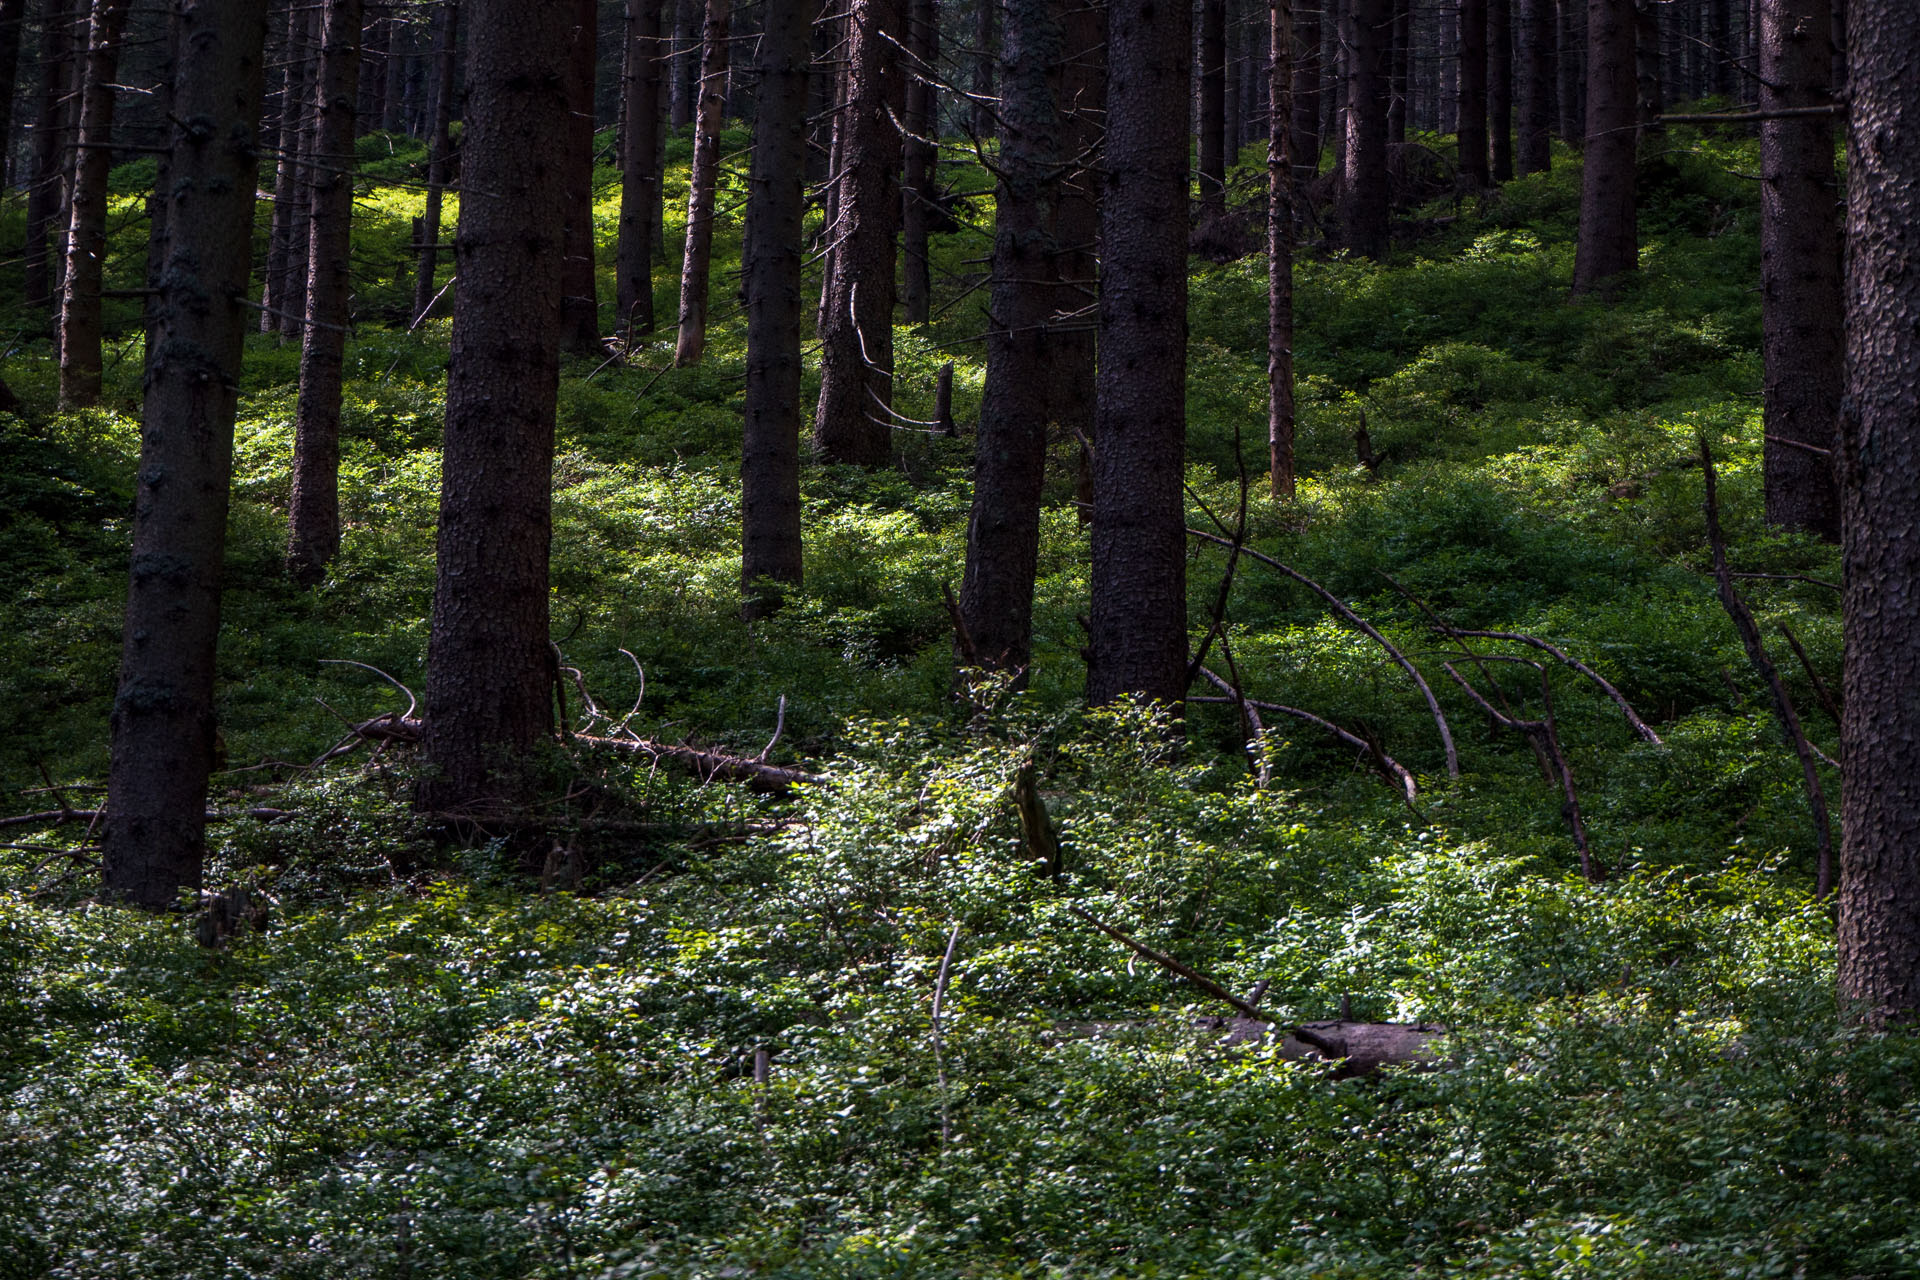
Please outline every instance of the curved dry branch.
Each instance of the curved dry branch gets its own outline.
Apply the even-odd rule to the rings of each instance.
[[[1303,709],[1244,697],[1236,688],[1210,669],[1202,667],[1200,674],[1217,688],[1221,689],[1228,695],[1220,699],[1192,698],[1195,703],[1217,702],[1232,704],[1243,704],[1248,708],[1268,711],[1298,719],[1314,725],[1342,742],[1369,756],[1380,766],[1382,773],[1399,783],[1409,804],[1413,803],[1417,793],[1417,783],[1412,773],[1373,744],[1330,721]]]

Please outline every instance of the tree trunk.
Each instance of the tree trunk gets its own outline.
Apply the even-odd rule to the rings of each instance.
[[[1732,97],[1735,90],[1732,11],[1731,0],[1708,0],[1708,40],[1711,46],[1711,90],[1716,96]]]
[[[1292,153],[1293,132],[1285,126],[1293,112],[1291,59],[1294,53],[1293,0],[1270,0],[1270,126],[1268,150],[1268,252],[1269,313],[1268,346],[1270,484],[1273,498],[1290,502],[1295,496],[1294,436],[1295,432],[1292,265],[1294,245],[1295,159]]]
[[[1665,109],[1662,74],[1661,43],[1661,20],[1658,0],[1636,0],[1634,15],[1635,40],[1634,55],[1638,119],[1641,135],[1664,130],[1658,119]]]
[[[1322,146],[1320,127],[1323,68],[1321,13],[1320,4],[1316,1],[1297,10],[1291,67],[1292,121],[1292,148],[1299,185],[1310,181],[1317,175]]]
[[[316,122],[310,209],[306,324],[304,328],[294,435],[287,569],[296,584],[309,587],[319,582],[340,545],[338,482],[342,368],[350,297],[349,255],[362,0],[324,0],[321,21],[322,48],[314,110]]]
[[[429,640],[425,743],[428,771],[417,798],[425,811],[482,812],[526,799],[534,789],[529,756],[550,730],[554,671],[548,634],[550,499],[557,394],[562,267],[572,161],[555,142],[571,130],[573,21],[556,22],[544,0],[469,0],[468,125],[462,149],[463,188],[492,196],[463,204],[455,252],[461,286],[454,311],[437,547],[437,574]]]
[[[158,346],[148,364],[122,661],[111,725],[111,762],[103,832],[103,889],[107,898],[164,911],[202,883],[207,789],[215,751],[215,660],[234,424],[246,314],[241,308],[249,280],[267,0],[182,0],[176,9],[179,55],[171,130],[167,265],[154,306]]]
[[[1555,35],[1554,0],[1519,0],[1520,107],[1517,171],[1522,176],[1551,169],[1551,135],[1556,105],[1556,86],[1552,68]]]
[[[1386,145],[1386,46],[1391,33],[1392,0],[1348,0],[1348,25],[1343,42],[1347,53],[1347,120],[1341,200],[1341,217],[1345,247],[1375,260],[1384,258],[1388,250],[1390,197]]]
[[[393,23],[390,3],[372,3],[364,6],[363,25],[361,40],[362,53],[355,118],[357,136],[363,136],[376,130],[384,110],[385,73],[388,49]]]
[[[1832,122],[1827,116],[1768,119],[1761,124],[1762,296],[1765,409],[1764,472],[1768,523],[1840,540],[1839,499],[1830,455],[1834,442],[1836,412],[1845,392],[1842,263]],[[1827,104],[1829,96],[1831,11],[1829,0],[1772,0],[1762,12],[1762,110],[1781,111]]]
[[[0,183],[11,185],[11,163],[14,152],[13,109],[25,6],[24,0],[0,0]]]
[[[1201,0],[1198,148],[1198,175],[1201,206],[1205,213],[1223,214],[1226,162],[1225,126],[1226,72],[1226,0]]]
[[[1587,145],[1573,293],[1580,295],[1603,289],[1609,282],[1637,267],[1637,222],[1635,178],[1637,112],[1634,49],[1634,0],[1589,0]]]
[[[821,386],[815,420],[815,444],[826,461],[883,466],[890,456],[892,341],[901,141],[894,119],[905,107],[895,43],[902,35],[898,0],[853,0],[849,21],[846,105],[841,117],[837,242],[823,293],[821,337]]]
[[[1488,0],[1459,0],[1459,74],[1457,138],[1459,181],[1464,190],[1479,191],[1490,185],[1488,118]]]
[[[318,39],[319,4],[310,2],[289,7],[278,129],[279,152],[275,175],[273,210],[259,324],[262,332],[294,333],[305,310],[308,178],[302,157],[310,145],[311,105],[316,64],[313,51]]]
[[[624,156],[620,222],[616,255],[618,326],[630,348],[639,335],[651,333],[655,326],[651,252],[655,236],[654,219],[660,215],[661,117],[659,106],[663,44],[661,38],[661,0],[628,0],[629,45],[623,89],[626,121],[622,140]]]
[[[1047,384],[1052,358],[1049,335],[1059,261],[1052,230],[1062,154],[1061,124],[1053,98],[1052,74],[1066,51],[1057,0],[1007,0],[1003,13],[999,155],[986,380],[979,422],[965,572],[959,603],[964,626],[961,663],[1024,674],[1031,657],[1031,624],[1047,434]]]
[[[672,128],[678,129],[692,123],[697,109],[698,85],[698,66],[701,55],[697,34],[701,11],[698,0],[668,0],[674,7],[674,24],[670,68],[670,122]]]
[[[1920,433],[1914,429],[1920,414],[1920,274],[1913,269],[1913,212],[1920,203],[1920,137],[1910,127],[1915,102],[1920,102],[1920,9],[1905,0],[1851,0],[1849,11],[1848,265],[1847,406],[1840,433],[1845,579],[1844,793],[1838,941],[1839,994],[1873,1025],[1911,1025],[1920,1014],[1920,788],[1920,698]]]
[[[453,142],[451,133],[452,109],[456,90],[459,6],[457,0],[443,0],[434,20],[435,58],[432,92],[432,130],[429,147],[426,200],[420,228],[415,271],[412,316],[414,325],[422,321],[434,306],[437,295],[436,282],[444,191],[452,179]]]
[[[758,106],[755,118],[743,260],[748,308],[747,373],[742,446],[742,613],[751,621],[779,608],[783,588],[799,586],[803,578],[800,483],[801,384],[802,370],[801,338],[804,182],[812,27],[821,7],[820,0],[797,0],[769,7],[757,58]]]
[[[933,174],[937,154],[931,140],[937,129],[935,89],[927,78],[937,61],[938,13],[935,0],[909,0],[907,46],[911,59],[905,89],[907,135],[904,142],[902,299],[908,324],[926,324],[930,318],[929,215],[935,195]]]
[[[1065,156],[1073,162],[1057,193],[1053,236],[1059,253],[1055,311],[1059,329],[1051,336],[1052,366],[1047,378],[1048,419],[1080,443],[1076,458],[1075,493],[1082,522],[1090,518],[1092,499],[1092,456],[1088,446],[1095,433],[1097,337],[1091,315],[1098,297],[1101,160],[1107,93],[1105,65],[1106,11],[1101,5],[1068,3],[1061,19],[1067,54],[1056,69],[1056,104],[1060,113]]]
[[[996,10],[1005,0],[974,0],[975,14],[974,52],[972,62],[972,90],[976,100],[972,113],[971,127],[976,138],[985,139],[995,136],[995,86]]]
[[[1458,0],[1441,0],[1438,6],[1437,25],[1440,51],[1438,121],[1436,130],[1443,134],[1457,134],[1459,117],[1460,67],[1459,49],[1460,31]]]
[[[64,259],[64,226],[57,215],[64,208],[70,146],[72,82],[76,69],[73,37],[75,18],[73,5],[67,0],[49,0],[43,10],[43,28],[40,58],[43,86],[33,137],[33,177],[29,195],[27,230],[24,256],[25,292],[28,302],[36,307],[50,306],[57,298],[55,275]],[[59,244],[50,256],[49,237],[57,234]]]
[[[1178,709],[1185,698],[1187,656],[1183,480],[1187,327],[1187,111],[1191,57],[1191,17],[1186,5],[1152,0],[1109,0],[1107,182],[1102,201],[1102,269],[1088,691],[1096,705],[1134,693]]]
[[[117,73],[130,0],[94,0],[88,38],[78,128],[60,319],[59,401],[63,408],[95,405],[101,393],[102,285],[106,247],[106,218]]]
[[[1491,146],[1491,178],[1498,182],[1511,181],[1514,176],[1513,137],[1514,61],[1510,0],[1487,0],[1488,40],[1488,112]]]
[[[709,277],[720,158],[720,141],[727,75],[731,0],[707,0],[704,27],[702,73],[690,183],[680,295],[678,335],[674,363],[677,368],[699,364],[704,351],[709,294]]]
[[[565,242],[562,265],[561,340],[565,351],[594,360],[606,356],[599,325],[595,263],[594,186],[594,93],[598,24],[598,0],[572,0],[569,27],[573,38],[567,80],[571,108],[565,134],[554,140],[564,147],[567,160]]]
[[[1586,105],[1584,95],[1588,65],[1585,40],[1585,6],[1590,0],[1555,0],[1558,17],[1558,103],[1561,139],[1576,151],[1584,149],[1586,133]]]
[[[411,20],[396,15],[389,26],[387,56],[382,72],[384,81],[381,95],[383,102],[382,129],[388,132],[404,133],[406,129],[406,99],[409,65],[415,44]]]
[[[1411,0],[1394,0],[1388,58],[1388,98],[1386,128],[1388,144],[1397,146],[1405,143],[1409,116],[1411,80],[1412,9]]]

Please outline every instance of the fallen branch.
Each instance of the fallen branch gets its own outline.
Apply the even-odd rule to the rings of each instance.
[[[1605,870],[1594,859],[1570,765],[1561,747],[1552,708],[1550,681],[1546,667],[1528,660],[1495,656],[1484,658],[1475,655],[1474,662],[1507,661],[1533,668],[1540,675],[1544,718],[1537,720],[1525,719],[1497,708],[1449,663],[1442,663],[1450,677],[1497,723],[1527,737],[1555,775],[1563,794],[1562,812],[1570,827],[1584,876],[1590,883],[1601,883],[1606,877]]]
[[[1417,783],[1411,772],[1381,751],[1376,745],[1313,713],[1297,708],[1243,697],[1234,687],[1216,673],[1203,667],[1200,674],[1211,683],[1229,695],[1217,700],[1224,703],[1243,703],[1246,707],[1289,716],[1312,724],[1339,740],[1372,758],[1386,776],[1399,783],[1409,804],[1413,803],[1417,793]],[[1206,703],[1216,700],[1205,698],[1192,698],[1193,703]]]
[[[1709,443],[1703,433],[1698,440],[1703,469],[1705,521],[1720,600],[1739,633],[1752,666],[1767,685],[1778,722],[1800,762],[1817,841],[1816,898],[1826,899],[1834,889],[1833,840],[1828,807],[1816,765],[1816,752],[1805,733],[1775,665],[1768,654],[1754,616],[1736,590],[1728,563],[1727,549],[1719,518],[1716,471]]]
[[[1432,690],[1418,669],[1407,656],[1335,594],[1314,580],[1274,558],[1243,545],[1239,547],[1239,552],[1266,565],[1317,593],[1337,615],[1381,646],[1415,683],[1427,703],[1443,745],[1449,777],[1458,780],[1460,772],[1457,750],[1445,716]],[[1189,527],[1186,531],[1189,535],[1231,549],[1235,546],[1232,540]]]

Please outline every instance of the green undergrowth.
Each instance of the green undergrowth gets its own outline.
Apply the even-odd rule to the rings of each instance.
[[[1453,728],[1462,776],[1451,780],[1431,714],[1405,673],[1305,587],[1243,557],[1222,614],[1232,667],[1251,696],[1324,715],[1373,744],[1365,754],[1274,711],[1255,744],[1233,707],[1194,703],[1179,747],[1141,710],[1082,711],[1087,532],[1071,505],[1073,441],[1057,441],[1043,525],[1031,684],[955,700],[944,589],[963,569],[970,443],[902,429],[890,470],[805,469],[806,582],[777,617],[738,619],[739,221],[721,224],[707,362],[673,371],[664,328],[614,361],[570,360],[562,377],[553,546],[553,637],[600,708],[646,735],[760,753],[827,777],[783,800],[555,748],[557,841],[451,839],[408,814],[413,761],[398,750],[296,775],[355,721],[405,704],[366,664],[422,687],[449,321],[402,332],[419,144],[362,140],[342,467],[345,547],[319,588],[296,592],[281,574],[298,349],[250,339],[240,414],[220,666],[221,806],[272,805],[287,819],[216,826],[209,882],[262,886],[278,900],[273,930],[208,952],[185,923],[100,908],[78,830],[18,833],[0,865],[0,1277],[1392,1276],[1541,1277],[1909,1276],[1919,1269],[1912,1043],[1850,1032],[1833,1001],[1831,915],[1811,898],[1814,835],[1799,777],[1708,577],[1697,439],[1713,442],[1731,553],[1745,588],[1816,742],[1836,742],[1816,682],[1839,684],[1837,555],[1761,520],[1756,216],[1751,142],[1675,135],[1643,173],[1642,272],[1608,302],[1569,302],[1578,157],[1480,200],[1407,212],[1422,232],[1381,267],[1307,248],[1298,270],[1301,495],[1276,507],[1265,494],[1265,261],[1193,264],[1188,523],[1236,525],[1245,475],[1248,544],[1323,583],[1420,664]],[[104,778],[138,430],[138,315],[112,333],[106,406],[57,414],[42,319],[12,316],[5,375],[28,415],[0,420],[0,771],[13,811],[83,805]],[[1244,991],[1263,979],[1274,1017],[1430,1020],[1450,1026],[1445,1070],[1344,1082],[1195,1028],[1213,1008],[1068,910],[1084,909]],[[958,155],[942,162],[961,223],[935,240],[936,321],[895,333],[900,410],[928,419],[938,367],[955,362],[956,417],[972,422],[983,386],[987,179]],[[1582,881],[1560,798],[1531,751],[1446,678],[1443,661],[1529,717],[1543,706],[1526,647],[1443,637],[1433,620],[1545,637],[1611,679],[1662,739],[1643,742],[1595,685],[1553,664],[1552,706],[1605,884]],[[1010,797],[1030,765],[1066,847],[1058,879],[1026,859]],[[1213,612],[1227,552],[1196,541],[1187,568],[1196,644]],[[597,175],[602,301],[610,299],[619,178]],[[686,138],[674,140],[667,242],[684,229]],[[143,226],[117,229],[109,274],[137,275]],[[1375,749],[1418,776],[1411,804],[1378,778]],[[678,261],[655,266],[657,313],[671,316]]]

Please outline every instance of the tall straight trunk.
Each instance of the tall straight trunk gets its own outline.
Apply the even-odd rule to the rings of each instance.
[[[1707,39],[1711,47],[1710,78],[1711,92],[1718,96],[1732,97],[1735,89],[1734,34],[1732,15],[1732,0],[1708,0],[1707,26],[1708,32]]]
[[[206,795],[215,753],[215,659],[237,393],[247,316],[243,306],[251,257],[267,0],[182,0],[175,9],[179,54],[171,119],[167,262],[154,303],[156,350],[148,361],[133,521],[133,545],[119,682],[111,719],[111,759],[104,831],[103,888],[106,898],[161,911],[202,884]]]
[[[1556,104],[1556,86],[1551,65],[1555,35],[1554,0],[1519,0],[1518,48],[1520,65],[1519,87],[1520,91],[1517,172],[1522,175],[1548,171],[1551,167],[1551,134]]]
[[[599,324],[595,265],[594,182],[594,93],[598,27],[598,0],[571,0],[568,25],[573,39],[567,82],[571,109],[563,144],[568,164],[566,185],[567,211],[562,272],[561,342],[568,353],[596,359],[606,355]]]
[[[0,183],[8,183],[12,176],[11,165],[14,149],[13,110],[25,7],[25,0],[0,0]]]
[[[1275,500],[1290,501],[1295,497],[1295,420],[1292,271],[1295,231],[1295,159],[1292,153],[1292,131],[1285,126],[1292,114],[1290,61],[1294,54],[1293,0],[1269,0],[1270,98],[1271,123],[1267,156],[1269,205],[1267,227],[1269,303],[1268,351],[1270,487]]]
[[[59,397],[62,407],[84,407],[96,404],[101,392],[102,301],[101,294],[106,248],[106,218],[117,73],[130,0],[93,0],[79,117],[61,306],[59,345]]]
[[[315,106],[319,60],[321,5],[310,1],[294,7],[303,16],[295,52],[301,63],[298,129],[294,170],[293,196],[290,203],[286,244],[279,289],[272,303],[275,315],[265,316],[285,339],[299,335],[306,310],[306,287],[309,277],[308,251],[310,246],[311,195],[318,123]]]
[[[358,97],[355,114],[357,134],[363,135],[376,130],[384,110],[385,71],[392,24],[391,3],[372,3],[364,6],[363,27],[361,39],[362,65],[358,81]]]
[[[1830,89],[1836,101],[1843,101],[1847,84],[1848,34],[1848,0],[1832,0],[1832,48]]]
[[[960,653],[962,662],[1024,674],[1031,657],[1031,625],[1047,435],[1047,380],[1051,369],[1050,330],[1059,247],[1052,234],[1063,146],[1052,73],[1066,49],[1057,0],[1007,0],[1003,16],[999,155],[986,380],[979,421],[965,571],[959,606],[970,651]]]
[[[1224,81],[1222,138],[1225,162],[1229,170],[1237,161],[1243,138],[1242,100],[1246,62],[1243,33],[1244,25],[1240,20],[1234,0],[1226,0]]]
[[[704,51],[685,235],[675,367],[687,367],[700,362],[704,351],[709,297],[709,277],[720,158],[720,142],[727,76],[731,0],[706,0],[703,40]]]
[[[1634,19],[1635,33],[1635,69],[1638,118],[1642,134],[1663,129],[1658,119],[1665,109],[1662,74],[1661,43],[1661,17],[1659,0],[1636,0]]]
[[[1558,13],[1558,91],[1559,133],[1563,141],[1576,150],[1584,149],[1586,131],[1586,106],[1584,93],[1587,73],[1585,10],[1588,0],[1555,0]]]
[[[1662,37],[1658,46],[1662,56],[1662,103],[1674,103],[1689,97],[1687,81],[1687,55],[1691,45],[1687,38],[1691,9],[1684,9],[1678,4],[1669,3],[1663,7],[1668,11],[1660,25]]]
[[[406,128],[406,97],[410,63],[415,44],[412,21],[396,13],[389,25],[387,55],[382,71],[383,83],[381,95],[383,102],[382,129],[389,132],[404,132]],[[292,0],[297,6],[301,0]]]
[[[899,209],[898,178],[902,159],[901,138],[893,120],[904,110],[904,95],[895,43],[903,33],[898,0],[852,0],[849,25],[846,105],[839,124],[842,139],[837,207],[838,241],[824,289],[821,337],[821,383],[814,428],[815,444],[826,461],[883,466],[890,456],[894,289]]]
[[[996,135],[995,108],[996,63],[994,53],[996,46],[996,11],[1005,0],[974,0],[975,12],[974,47],[972,61],[972,89],[975,99],[971,120],[972,131],[976,138],[990,138]]]
[[[1320,0],[1302,4],[1296,14],[1293,49],[1288,64],[1291,68],[1290,86],[1292,101],[1292,153],[1300,180],[1309,181],[1317,174],[1322,147],[1320,130],[1323,66]]]
[[[1828,116],[1765,119],[1761,124],[1762,302],[1765,391],[1764,487],[1768,522],[1839,541],[1839,500],[1831,458],[1837,409],[1845,392],[1842,263],[1832,122]],[[1780,112],[1829,104],[1831,0],[1772,0],[1762,13],[1762,110]]]
[[[1438,118],[1437,131],[1443,134],[1457,133],[1459,117],[1460,67],[1459,49],[1460,35],[1458,0],[1441,0],[1438,6],[1437,23],[1440,52]]]
[[[1386,53],[1392,25],[1392,0],[1349,0],[1347,26],[1342,42],[1347,52],[1347,120],[1341,202],[1343,242],[1348,249],[1370,258],[1382,259],[1387,253],[1390,198],[1386,142]]]
[[[1081,520],[1090,518],[1092,498],[1092,457],[1089,446],[1095,432],[1097,336],[1089,314],[1097,304],[1102,139],[1108,89],[1105,65],[1106,11],[1103,5],[1066,3],[1061,19],[1066,52],[1056,71],[1056,104],[1061,114],[1064,155],[1071,162],[1056,197],[1053,236],[1058,252],[1055,316],[1059,323],[1051,342],[1052,366],[1047,378],[1049,421],[1079,442],[1074,488]]]
[[[1201,0],[1199,43],[1200,68],[1199,73],[1198,173],[1201,208],[1212,213],[1224,212],[1226,157],[1225,133],[1227,77],[1226,0]]]
[[[1462,187],[1469,190],[1483,189],[1490,184],[1488,117],[1489,37],[1488,0],[1459,0],[1459,78],[1457,135],[1459,179]]]
[[[77,67],[74,52],[74,8],[70,0],[47,0],[42,15],[41,72],[43,77],[41,99],[33,134],[33,173],[29,195],[26,240],[24,255],[25,293],[29,303],[39,308],[56,301],[55,264],[64,260],[63,247],[50,256],[48,241],[58,224],[58,235],[63,246],[65,227],[57,218],[65,203],[70,143],[72,84]]]
[[[340,546],[338,483],[342,367],[350,296],[349,255],[352,208],[352,178],[363,0],[324,0],[321,21],[322,48],[314,110],[316,122],[310,206],[306,326],[303,332],[298,401],[295,415],[287,567],[290,577],[302,587],[318,583]]]
[[[618,327],[631,345],[636,336],[653,332],[655,322],[652,274],[652,248],[655,236],[654,220],[660,214],[661,116],[659,109],[662,59],[661,0],[628,0],[628,48],[623,96],[625,104],[622,192],[616,258]],[[763,94],[761,112],[768,109]]]
[[[756,61],[757,97],[743,255],[748,311],[747,372],[742,445],[742,611],[750,620],[778,609],[784,588],[799,586],[803,578],[800,484],[801,341],[804,181],[812,28],[821,8],[820,0],[798,0],[769,7]]]
[[[305,302],[304,237],[296,247],[296,236],[305,237],[303,215],[308,193],[302,154],[307,144],[316,63],[312,55],[317,38],[319,4],[289,4],[280,83],[273,209],[262,289],[262,310],[258,321],[262,332],[288,332],[291,326],[276,313],[303,314]]]
[[[1576,295],[1594,292],[1637,266],[1637,219],[1635,177],[1637,106],[1635,67],[1634,0],[1588,0],[1586,155],[1573,290]]]
[[[933,176],[936,152],[931,140],[935,130],[936,93],[928,77],[937,73],[938,15],[936,0],[909,0],[906,44],[910,58],[905,93],[906,100],[902,226],[903,249],[902,296],[907,323],[924,324],[930,319],[929,214],[934,193]]]
[[[1324,58],[1326,91],[1324,95],[1325,109],[1322,135],[1335,149],[1334,163],[1337,168],[1343,163],[1347,108],[1347,80],[1350,58],[1344,35],[1348,28],[1348,10],[1351,0],[1321,0],[1326,13]]]
[[[1514,176],[1513,137],[1514,55],[1511,6],[1508,0],[1487,0],[1488,38],[1488,115],[1491,145],[1491,176],[1494,181],[1510,181]]]
[[[1400,145],[1406,141],[1412,85],[1411,80],[1412,12],[1411,0],[1393,0],[1391,35],[1388,54],[1388,99],[1386,124],[1387,140],[1390,145]]]
[[[547,0],[467,0],[469,55],[462,188],[492,197],[463,202],[455,249],[461,285],[454,311],[425,708],[426,775],[416,798],[425,811],[480,813],[525,800],[535,788],[529,756],[551,730],[554,670],[548,632],[552,467],[559,364],[559,329],[571,160],[557,144],[571,130],[573,21],[554,22]]]
[[[674,7],[674,23],[670,67],[670,125],[676,130],[692,123],[697,109],[698,85],[698,67],[702,51],[697,39],[701,12],[700,0],[668,0]]]
[[[1109,0],[1106,184],[1102,204],[1102,270],[1088,683],[1089,701],[1101,705],[1133,693],[1179,710],[1188,683],[1183,482],[1187,327],[1187,156],[1191,15],[1186,5],[1153,0]]]
[[[1920,1015],[1920,788],[1920,698],[1920,517],[1920,330],[1920,275],[1912,268],[1913,215],[1920,198],[1920,140],[1910,123],[1920,93],[1920,9],[1905,0],[1849,0],[1848,274],[1847,405],[1840,438],[1845,568],[1845,643],[1843,836],[1838,935],[1839,995],[1873,1024],[1911,1026]]]
[[[439,246],[444,191],[451,180],[453,150],[451,128],[458,64],[457,60],[459,0],[443,0],[434,19],[435,58],[432,93],[432,130],[430,138],[426,196],[416,256],[412,313],[415,325],[424,319],[435,304]]]

